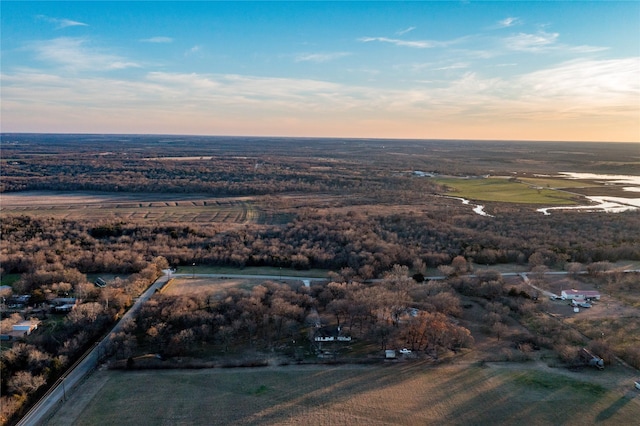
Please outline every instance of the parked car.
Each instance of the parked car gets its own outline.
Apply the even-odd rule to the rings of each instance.
[[[402,354],[410,354],[412,351],[406,348],[404,348],[398,351]]]

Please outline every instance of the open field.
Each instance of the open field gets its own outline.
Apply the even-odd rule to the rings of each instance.
[[[581,181],[568,179],[564,178],[544,177],[522,177],[518,176],[518,181],[534,186],[552,188],[578,188],[590,186],[602,186],[602,184]]]
[[[555,205],[570,205],[575,204],[575,196],[570,194],[549,189],[536,189],[527,184],[509,180],[506,178],[477,178],[469,179],[447,178],[436,178],[437,182],[443,184],[453,190],[447,194],[480,201],[506,202],[513,203]]]
[[[138,220],[159,222],[206,223],[242,223],[259,221],[260,213],[247,198],[211,198],[204,195],[158,194],[84,193],[79,192],[30,191],[26,192],[2,194],[2,210],[4,214],[14,214],[53,217],[68,219],[105,219]]]
[[[640,414],[640,397],[625,369],[617,368],[602,372],[589,370],[578,373],[532,364],[515,364],[457,365],[434,367],[421,362],[367,366],[294,366],[234,369],[135,371],[128,372],[103,370],[95,373],[77,390],[48,423],[52,426],[110,424],[126,425],[155,424],[223,425],[274,424],[424,425],[431,424],[475,425],[512,424],[633,424]]]
[[[162,290],[163,294],[172,296],[185,295],[206,295],[233,288],[249,289],[265,280],[255,280],[236,278],[227,279],[205,278],[173,278]]]

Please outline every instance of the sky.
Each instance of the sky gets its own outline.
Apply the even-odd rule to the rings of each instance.
[[[57,2],[1,1],[1,45],[0,62],[1,132],[169,134],[378,138],[609,141],[640,142],[640,1],[526,1],[320,2],[103,2],[91,1]]]

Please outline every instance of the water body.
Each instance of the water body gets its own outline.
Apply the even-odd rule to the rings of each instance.
[[[587,196],[586,198],[595,204],[580,206],[565,206],[541,208],[536,210],[546,215],[551,215],[550,210],[582,210],[588,212],[603,212],[616,213],[640,209],[640,198],[634,197]],[[602,181],[606,184],[628,184],[634,186],[624,187],[623,190],[633,194],[634,193],[640,193],[640,176],[628,175],[616,175],[584,173],[563,172],[559,174],[566,176],[571,179],[584,179]]]
[[[474,205],[473,212],[474,212],[479,215],[487,217],[493,217],[495,216],[489,214],[484,211],[484,205]],[[461,201],[463,204],[468,205],[470,204],[470,201],[464,198],[459,197],[447,196],[443,196],[446,198],[455,199]]]

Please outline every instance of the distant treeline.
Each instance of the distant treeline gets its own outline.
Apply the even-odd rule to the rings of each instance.
[[[419,170],[447,174],[464,174],[509,173],[522,170],[522,158],[527,158],[527,172],[583,171],[605,173],[633,173],[635,165],[628,160],[634,156],[632,144],[565,143],[524,142],[374,140],[213,137],[168,136],[2,134],[2,178],[0,182],[0,192],[32,190],[78,190],[144,192],[205,192],[215,195],[260,195],[295,191],[309,193],[328,192],[344,192],[388,199],[391,190],[415,195],[438,188],[427,180],[401,178],[397,172]],[[184,157],[178,162],[172,157]]]

